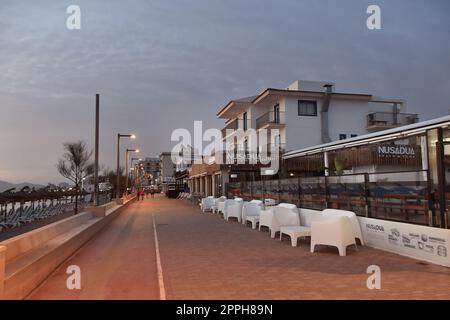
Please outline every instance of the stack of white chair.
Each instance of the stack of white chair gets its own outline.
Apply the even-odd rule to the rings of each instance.
[[[352,224],[350,218],[344,215],[333,218],[328,218],[324,221],[317,221],[312,223],[311,230],[311,253],[313,253],[316,245],[325,245],[334,246],[338,248],[340,256],[346,256],[346,246],[354,244],[356,248],[355,238]]]
[[[237,218],[238,222],[241,222],[242,216],[243,199],[238,197],[236,197],[236,198],[232,200],[235,202],[230,202],[226,208],[224,215],[224,219],[229,222],[229,218]]]
[[[207,211],[211,211],[213,206],[214,206],[214,197],[210,196],[201,199],[200,207],[203,212]]]
[[[242,212],[242,222],[243,224],[247,224],[247,222],[251,222],[252,226],[252,229],[256,229],[256,226],[259,221],[260,216],[262,209],[262,201],[260,200],[253,200],[249,202],[245,202],[243,205]]]

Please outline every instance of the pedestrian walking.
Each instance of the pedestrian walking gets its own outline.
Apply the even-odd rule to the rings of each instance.
[[[154,194],[155,192],[153,188],[150,190],[151,199],[152,198],[154,198]]]

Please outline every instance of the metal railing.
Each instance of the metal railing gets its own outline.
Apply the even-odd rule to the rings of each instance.
[[[4,229],[9,229],[18,227],[37,220],[42,220],[65,213],[74,211],[76,203],[76,196],[74,192],[61,192],[42,192],[38,194],[32,192],[28,193],[18,192],[4,193],[0,194],[1,198],[0,207],[0,232]],[[93,204],[93,194],[84,192],[78,194],[78,209],[80,213],[85,207]],[[102,205],[111,201],[112,197],[111,191],[99,192],[98,201],[98,205]]]
[[[382,127],[380,128],[386,127],[386,128],[399,126],[411,124],[418,122],[418,115],[416,114],[403,113],[387,112],[374,112],[367,115],[367,128],[374,127]]]
[[[266,126],[272,125],[276,125],[285,124],[285,113],[283,112],[278,112],[270,111],[257,118],[256,121],[256,129],[259,129]]]

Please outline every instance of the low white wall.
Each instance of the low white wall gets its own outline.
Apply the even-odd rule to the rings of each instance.
[[[113,202],[98,208],[92,212],[84,212],[17,236],[0,243],[0,299],[23,299],[43,281],[62,263],[120,213],[134,198],[123,200],[123,205],[117,205]],[[35,255],[35,249],[39,250],[49,241],[54,241],[42,255]],[[15,259],[25,259],[24,263],[20,263],[16,269]],[[56,237],[63,234],[70,235],[60,239]],[[5,273],[10,266],[9,275]]]
[[[450,230],[390,221],[362,217],[358,217],[363,235],[367,245],[372,247],[406,256],[444,266],[450,267]]]
[[[358,217],[364,240],[367,246],[390,252],[439,265],[450,267],[450,230],[425,226],[362,217]],[[300,211],[300,219],[302,225],[310,227],[312,222],[320,219],[321,211],[301,208]]]

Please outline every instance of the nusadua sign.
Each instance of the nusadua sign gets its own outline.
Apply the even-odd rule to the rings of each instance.
[[[401,157],[405,156],[408,157],[415,157],[416,154],[415,149],[413,146],[403,145],[380,145],[377,150],[379,156]]]

